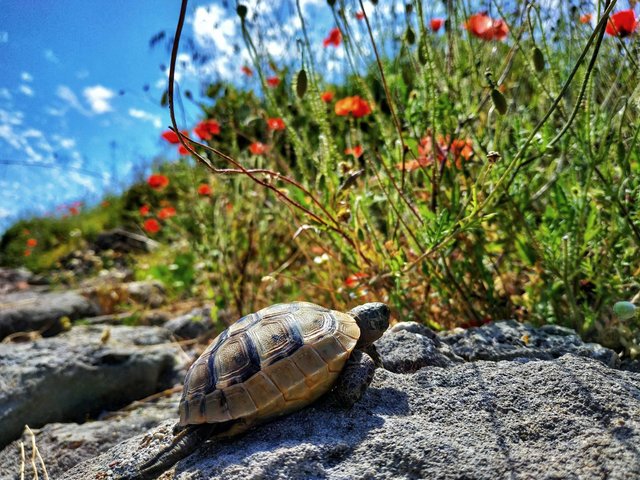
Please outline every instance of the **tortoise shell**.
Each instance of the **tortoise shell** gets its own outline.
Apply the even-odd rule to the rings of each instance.
[[[355,346],[361,331],[352,316],[305,302],[277,304],[245,316],[218,335],[188,371],[180,404],[180,425],[235,421],[238,425],[227,433],[232,434],[255,423],[299,409],[309,404],[331,389]]]

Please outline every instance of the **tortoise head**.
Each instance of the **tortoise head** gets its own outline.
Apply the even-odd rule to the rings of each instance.
[[[347,313],[353,316],[361,331],[360,336],[355,348],[363,348],[369,345],[379,338],[387,329],[389,325],[390,309],[385,303],[373,302],[358,306]]]

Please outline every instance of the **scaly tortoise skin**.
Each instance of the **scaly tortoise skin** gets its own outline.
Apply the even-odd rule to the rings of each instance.
[[[234,435],[274,417],[287,414],[307,406],[336,386],[334,396],[339,403],[349,407],[361,397],[373,377],[376,364],[371,355],[379,362],[372,344],[388,328],[389,308],[383,303],[371,303],[359,306],[347,313],[338,312],[308,302],[297,302],[286,304],[276,304],[241,318],[216,338],[190,368],[186,376],[179,408],[180,420],[175,430],[179,431],[171,445],[141,466],[136,474],[122,479],[146,479],[153,478],[189,454],[208,438]]]

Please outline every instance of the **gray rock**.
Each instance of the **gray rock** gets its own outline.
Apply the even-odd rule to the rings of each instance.
[[[102,416],[100,420],[89,421],[82,424],[72,423],[52,423],[34,431],[36,446],[44,462],[49,477],[53,479],[63,479],[65,472],[82,461],[95,457],[131,437],[151,430],[164,420],[175,417],[180,394],[176,393],[169,397],[163,397],[153,402],[135,402],[131,407]],[[20,442],[24,445],[25,457],[30,460],[32,453],[32,437],[25,431],[20,439],[13,442],[0,452],[0,480],[19,480],[21,467]],[[27,461],[25,467],[26,478],[34,478],[32,465]],[[39,478],[43,478],[43,471],[38,461],[36,468]]]
[[[447,368],[428,367],[411,374],[398,374],[379,369],[363,399],[350,410],[341,410],[322,400],[311,407],[259,427],[239,437],[208,442],[197,452],[177,465],[174,473],[162,477],[179,480],[210,479],[240,480],[253,479],[441,479],[593,479],[624,480],[640,477],[640,374],[612,369],[592,359],[571,354],[552,360],[540,360],[460,363]],[[130,471],[131,467],[149,458],[170,442],[172,420],[149,432],[128,440],[97,457],[74,467],[63,476],[66,480],[106,479]]]
[[[153,308],[157,308],[164,304],[166,299],[166,292],[161,282],[157,281],[138,281],[126,284],[124,287],[130,299],[140,304]]]
[[[164,327],[172,332],[176,335],[182,338],[189,339],[195,338],[209,331],[213,326],[213,321],[211,317],[211,310],[208,306],[203,308],[197,308],[186,314],[170,320],[164,324]]]
[[[98,306],[77,293],[71,291],[61,292],[38,293],[26,291],[12,293],[2,296],[0,302],[0,339],[17,332],[38,331],[44,335],[54,335],[62,330],[61,318],[66,317],[71,320],[94,316],[100,314]]]
[[[94,415],[105,409],[118,408],[132,401],[157,392],[173,384],[172,372],[178,348],[170,345],[170,332],[160,328],[142,327],[114,327],[80,326],[56,337],[41,339],[31,343],[11,344],[0,344],[0,447],[17,438],[23,430],[26,423],[34,429],[50,422],[73,421],[83,421],[90,415]]]
[[[154,250],[158,246],[157,242],[145,236],[130,232],[120,228],[111,230],[100,233],[94,242],[93,249],[97,252],[108,250],[113,250],[117,252],[128,253],[137,251],[142,252],[146,252]]]
[[[497,361],[521,358],[550,359],[557,358],[567,353],[593,358],[611,367],[617,367],[620,363],[620,359],[614,351],[594,343],[584,343],[578,335],[572,330],[564,327],[549,325],[538,328],[510,320],[492,323],[479,327],[440,333],[439,337],[442,341],[450,345],[454,353],[468,361],[485,360]]]
[[[454,354],[449,346],[439,341],[436,337],[432,339],[419,333],[413,333],[409,330],[397,329],[388,332],[375,342],[375,346],[383,361],[384,368],[397,373],[411,373],[427,366],[447,367],[464,360]]]

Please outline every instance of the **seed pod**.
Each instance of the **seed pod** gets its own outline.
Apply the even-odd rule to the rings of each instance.
[[[407,31],[406,32],[406,39],[408,43],[408,44],[413,45],[415,42],[415,34],[411,27],[408,27]]]
[[[536,45],[532,50],[532,57],[534,65],[535,68],[537,72],[541,72],[544,71],[545,67],[545,60],[543,52]]]
[[[422,65],[426,65],[427,61],[428,61],[426,40],[424,36],[422,36],[419,42],[418,49],[418,57],[419,61]]]
[[[494,105],[497,111],[503,116],[507,111],[507,102],[505,97],[500,91],[495,88],[491,89],[491,97]]]
[[[621,320],[625,320],[633,318],[636,314],[637,307],[632,303],[628,301],[621,301],[615,303],[613,307],[614,314]]]
[[[236,10],[239,17],[243,20],[244,20],[247,14],[248,10],[246,6],[239,4],[241,5],[238,5]]]
[[[308,82],[307,75],[305,69],[301,69],[298,73],[296,80],[296,93],[299,98],[303,98],[307,90]]]

